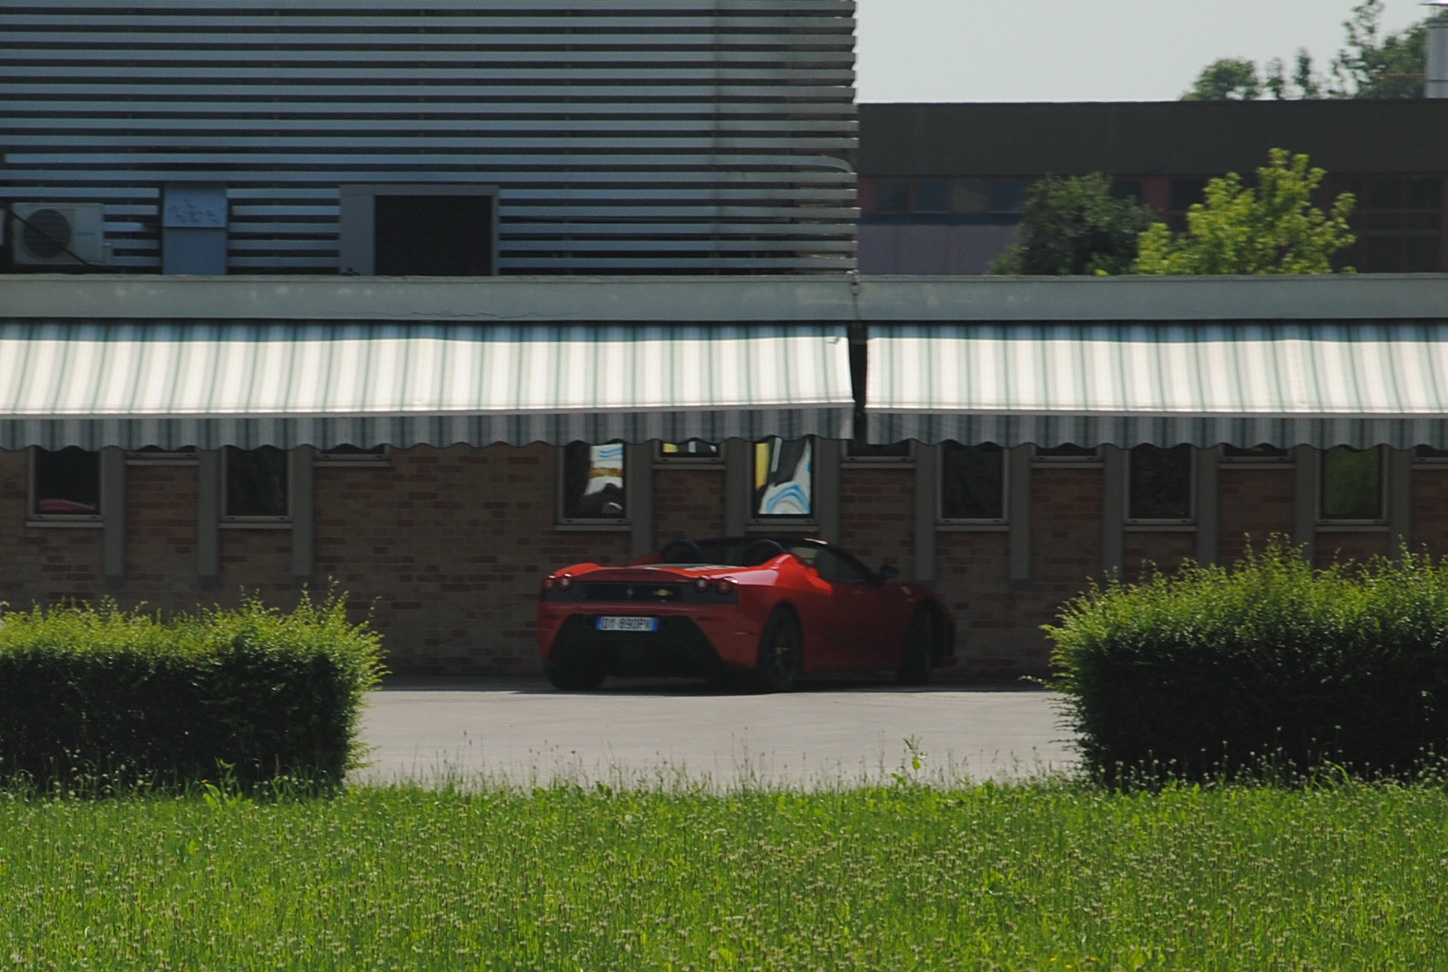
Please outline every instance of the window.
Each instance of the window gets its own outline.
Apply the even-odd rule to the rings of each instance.
[[[126,463],[137,465],[194,465],[198,459],[195,447],[184,447],[172,450],[158,446],[146,446],[126,453]]]
[[[1027,191],[1025,181],[1016,179],[1001,179],[995,181],[992,186],[992,208],[995,213],[1021,213],[1024,209]]]
[[[1186,444],[1167,448],[1140,444],[1129,451],[1128,488],[1128,521],[1189,522],[1192,518],[1192,448]]]
[[[691,439],[684,442],[660,442],[657,455],[659,459],[673,461],[717,462],[723,459],[719,444],[699,439]]]
[[[947,441],[941,448],[941,462],[940,519],[947,522],[966,521],[1005,522],[1004,450],[996,444],[966,445]]]
[[[596,445],[575,441],[565,446],[562,453],[560,510],[562,522],[622,522],[626,517],[625,492],[625,460],[623,443],[617,442]]]
[[[1377,448],[1358,450],[1347,447],[1335,447],[1322,452],[1319,519],[1326,521],[1380,522],[1384,517],[1384,494],[1382,450]]]
[[[491,275],[496,273],[498,188],[494,186],[433,184],[380,184],[341,186],[339,201],[339,266],[343,273],[367,275]]]
[[[1416,462],[1448,462],[1448,449],[1422,445],[1415,447],[1414,456]]]
[[[32,486],[30,516],[37,519],[98,520],[100,516],[100,472],[99,453],[72,446],[53,451],[39,448],[32,449]]]
[[[1023,179],[949,178],[867,178],[860,181],[860,202],[863,212],[877,214],[930,214],[942,217],[952,214],[956,216],[1017,214],[1023,211],[1027,189],[1026,183]]]
[[[951,185],[950,211],[958,213],[987,213],[993,209],[992,185],[988,179],[957,179]]]
[[[1226,445],[1222,446],[1221,458],[1225,462],[1241,463],[1252,462],[1284,463],[1290,461],[1291,457],[1287,449],[1265,444],[1260,444],[1255,446],[1245,447]]]
[[[1349,220],[1358,240],[1341,254],[1341,262],[1363,272],[1437,272],[1442,270],[1442,217],[1444,186],[1441,176],[1363,176],[1332,179],[1330,188],[1333,198],[1338,191],[1351,191],[1357,201]]]
[[[223,519],[231,521],[284,521],[290,514],[288,490],[288,454],[283,450],[269,445],[250,450],[227,445],[223,450]]]
[[[895,463],[911,462],[914,458],[913,445],[911,441],[883,444],[876,444],[846,440],[844,460],[852,462],[861,462],[878,463],[882,462]]]
[[[949,184],[944,180],[930,180],[916,180],[914,188],[913,212],[947,212],[950,195]]]
[[[770,437],[754,445],[752,516],[757,519],[808,518],[813,516],[813,440],[809,438],[792,440]]]
[[[878,179],[873,181],[873,211],[887,213],[908,212],[910,207],[910,182],[902,179]]]
[[[1099,447],[1087,447],[1068,443],[1049,447],[1035,447],[1034,458],[1039,461],[1060,462],[1097,462],[1101,459]]]
[[[361,447],[344,444],[329,448],[316,450],[313,464],[331,466],[370,466],[387,465],[390,461],[386,445],[378,445],[370,447]]]

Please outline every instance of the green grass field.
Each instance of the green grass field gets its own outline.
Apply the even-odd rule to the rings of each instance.
[[[769,969],[1427,969],[1443,967],[1442,930],[1448,922],[1448,794],[1440,787],[1335,786],[1303,791],[1231,788],[1120,795],[1071,784],[1039,783],[945,789],[906,785],[816,793],[747,791],[731,793],[562,787],[531,791],[363,788],[334,799],[257,803],[212,791],[189,797],[75,801],[0,796],[0,969]]]

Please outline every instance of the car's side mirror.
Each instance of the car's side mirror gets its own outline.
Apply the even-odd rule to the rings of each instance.
[[[886,564],[880,567],[877,572],[877,576],[882,583],[893,579],[899,576],[899,571],[894,565]]]

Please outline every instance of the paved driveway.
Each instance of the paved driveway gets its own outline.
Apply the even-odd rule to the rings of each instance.
[[[815,787],[873,781],[887,782],[911,763],[912,753],[922,753],[923,769],[907,772],[929,782],[1019,778],[1071,769],[1075,756],[1050,693],[1025,687],[946,684],[907,688],[879,681],[819,681],[782,695],[733,694],[693,681],[613,681],[595,693],[559,693],[538,679],[393,680],[369,699],[362,718],[362,737],[371,750],[371,765],[355,774],[357,781],[491,781],[527,785],[563,779],[584,783],[668,785],[690,782],[726,788],[743,783],[796,787]]]

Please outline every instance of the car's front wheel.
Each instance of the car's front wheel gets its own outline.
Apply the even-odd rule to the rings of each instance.
[[[802,630],[795,614],[787,608],[777,608],[769,617],[761,636],[755,670],[752,674],[751,687],[760,692],[785,692],[794,687],[802,666],[803,652]]]
[[[568,664],[549,664],[544,667],[547,680],[556,688],[563,691],[588,691],[598,689],[602,684],[605,677],[600,667],[573,662]]]

